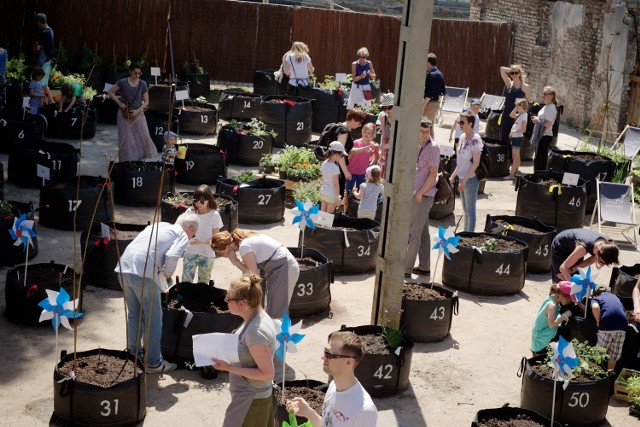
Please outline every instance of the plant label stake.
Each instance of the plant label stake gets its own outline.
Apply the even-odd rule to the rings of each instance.
[[[563,388],[565,391],[568,386],[570,379],[574,377],[572,370],[573,368],[577,367],[579,362],[572,344],[568,342],[560,335],[559,341],[551,343],[550,345],[554,352],[552,360],[555,374],[552,398],[551,427],[553,427],[555,411],[555,403],[557,380],[564,380]]]
[[[292,224],[298,223],[302,233],[300,248],[301,248],[300,255],[300,259],[304,258],[303,252],[304,248],[304,231],[307,225],[312,229],[316,228],[311,216],[317,217],[319,210],[319,205],[313,205],[311,201],[307,199],[304,203],[297,200],[295,201],[296,207],[290,211],[294,216]]]
[[[161,75],[160,67],[150,67],[150,71],[151,75],[155,77],[155,83],[157,86],[158,82],[158,76],[162,76]]]
[[[29,245],[33,246],[32,237],[36,237],[36,234],[33,230],[34,220],[27,220],[26,214],[22,214],[19,218],[14,218],[14,223],[12,228],[9,232],[14,241],[14,246],[24,245],[25,255],[25,269],[23,286],[26,287],[28,260]]]
[[[434,271],[431,280],[431,289],[433,289],[437,268],[441,255],[444,254],[450,261],[451,259],[450,254],[459,252],[458,251],[457,247],[460,240],[460,236],[456,236],[452,227],[445,229],[441,226],[438,227],[438,233],[431,235],[437,241],[431,249],[438,249],[438,254]]]
[[[290,316],[285,312],[282,320],[278,319],[274,319],[277,333],[276,338],[276,345],[275,354],[279,359],[283,361],[282,373],[282,403],[285,403],[285,360],[287,352],[297,353],[296,344],[304,338],[305,334],[299,334],[298,332],[302,327],[302,321],[292,326]]]

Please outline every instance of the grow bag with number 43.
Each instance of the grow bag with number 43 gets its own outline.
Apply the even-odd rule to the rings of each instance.
[[[177,182],[196,185],[216,183],[218,179],[227,177],[226,153],[223,149],[217,146],[206,144],[188,144],[188,148],[184,159],[175,158],[175,168],[177,172]]]
[[[265,177],[243,184],[231,179],[225,179],[219,180],[216,186],[216,193],[226,195],[235,199],[238,203],[238,220],[240,223],[251,224],[273,223],[281,221],[284,217],[286,190],[284,181],[266,178]]]
[[[457,315],[459,304],[457,291],[454,293],[439,286],[435,286],[425,283],[405,283],[402,302],[402,306],[403,312],[401,316],[401,324],[405,333],[409,336],[416,342],[432,342],[444,339],[450,332],[453,315]],[[432,288],[437,293],[444,297],[441,299],[419,300],[407,298],[408,287]]]
[[[300,275],[296,283],[292,297],[289,303],[289,314],[293,317],[302,317],[322,312],[329,308],[331,300],[331,294],[330,285],[334,282],[333,269],[333,263],[321,253],[314,249],[304,248],[303,253],[305,259],[310,259],[318,263],[316,267],[303,267],[301,264]],[[297,247],[295,248],[288,248],[291,254],[300,261],[301,249]]]
[[[312,133],[312,110],[311,101],[305,98],[290,96],[268,96],[264,98],[260,108],[260,120],[264,122],[269,130],[275,130],[277,134],[274,143],[277,147],[282,147],[286,144],[296,146],[301,146],[311,141]]]
[[[57,364],[53,376],[54,398],[54,412],[55,416],[75,426],[115,426],[136,425],[144,420],[146,413],[146,378],[142,362],[125,350],[94,349],[89,351],[67,354],[63,353],[61,361]],[[83,360],[97,355],[108,356],[110,363],[100,368],[105,369],[114,369],[113,375],[120,380],[117,384],[94,385],[70,377],[62,372],[62,368],[75,360],[81,365],[88,363]],[[124,371],[128,365],[129,369]]]

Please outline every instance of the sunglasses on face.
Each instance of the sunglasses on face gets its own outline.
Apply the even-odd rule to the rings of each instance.
[[[353,356],[346,355],[342,355],[335,353],[330,350],[325,348],[324,350],[324,354],[327,359],[331,359],[348,358],[353,358]]]
[[[457,123],[461,126],[466,125],[464,124],[468,124],[466,123],[468,122],[460,121]]]
[[[508,74],[513,75],[518,75],[521,73],[518,71],[512,71]]]
[[[207,204],[205,203],[209,202],[205,199],[200,199],[196,201],[194,202],[196,203],[203,204]]]
[[[553,95],[552,94],[551,92],[543,92],[543,96]]]
[[[132,74],[135,75],[139,76],[143,73],[141,72],[133,71]]]

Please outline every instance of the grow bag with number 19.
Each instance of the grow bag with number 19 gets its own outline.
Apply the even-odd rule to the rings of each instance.
[[[217,182],[221,178],[225,178],[227,174],[226,155],[224,150],[217,146],[206,144],[189,144],[187,150],[185,159],[175,158],[175,168],[177,172],[177,181],[181,183],[197,185],[204,184],[212,184]]]

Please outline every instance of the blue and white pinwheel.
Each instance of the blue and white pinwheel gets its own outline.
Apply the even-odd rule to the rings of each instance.
[[[446,229],[439,225],[437,234],[433,234],[432,236],[436,242],[432,248],[433,249],[438,249],[443,252],[447,259],[451,260],[450,254],[459,252],[457,248],[460,240],[460,236],[456,236],[454,232],[452,226]]]
[[[39,321],[51,320],[55,331],[57,332],[60,324],[61,324],[68,329],[72,329],[68,319],[81,317],[82,313],[78,312],[74,313],[74,302],[70,300],[70,296],[62,287],[59,292],[47,289],[46,291],[48,296],[37,305],[43,308],[43,310],[40,316]],[[78,307],[78,299],[75,299],[75,306]]]
[[[304,337],[306,335],[297,333],[302,327],[302,321],[301,321],[294,325],[291,324],[291,320],[288,314],[284,313],[283,320],[275,319],[274,322],[278,333],[276,337],[276,349],[275,354],[279,359],[284,361],[285,356],[285,352],[293,353],[297,352],[296,344],[300,342]]]
[[[579,362],[572,344],[568,342],[560,335],[559,341],[550,344],[554,352],[552,361],[555,366],[556,373],[566,381],[569,379],[574,377],[572,370],[573,368],[577,367]]]
[[[32,238],[37,236],[33,230],[34,220],[27,220],[26,214],[22,214],[21,216],[14,219],[14,223],[12,229],[8,230],[12,238],[15,240],[14,245],[17,246],[24,245],[24,250],[26,251],[29,245],[34,246],[33,243]]]
[[[303,231],[307,225],[312,229],[316,228],[311,217],[313,215],[317,215],[319,211],[319,205],[314,206],[310,200],[303,202],[296,200],[295,203],[297,207],[291,211],[294,216],[292,224],[299,223],[299,226]]]
[[[571,296],[576,298],[577,301],[581,301],[587,294],[587,290],[593,290],[597,284],[593,281],[597,276],[599,272],[593,272],[592,274],[591,266],[584,268],[578,267],[578,274],[574,274],[570,279],[572,283],[571,290]]]

